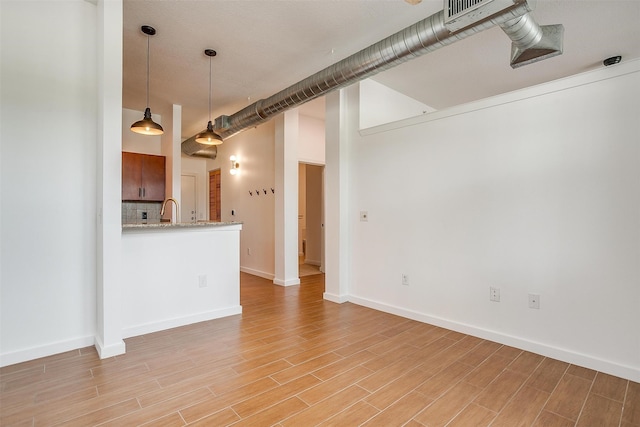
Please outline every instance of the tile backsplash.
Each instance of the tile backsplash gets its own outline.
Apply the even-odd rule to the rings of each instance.
[[[160,202],[122,202],[122,224],[156,223],[160,223],[160,214],[162,203]],[[146,220],[144,217],[146,212]]]

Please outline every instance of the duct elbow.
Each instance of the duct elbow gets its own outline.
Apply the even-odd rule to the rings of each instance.
[[[505,22],[499,25],[502,29],[509,37],[512,41],[513,45],[517,46],[520,50],[525,50],[539,43],[543,36],[543,31],[540,25],[538,25],[529,13]]]

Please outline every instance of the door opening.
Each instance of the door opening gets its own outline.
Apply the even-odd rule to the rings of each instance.
[[[221,181],[220,168],[209,172],[209,219],[212,221],[221,222]]]
[[[298,225],[299,275],[304,276],[324,272],[324,248],[323,205],[323,182],[324,166],[299,163],[298,210]]]

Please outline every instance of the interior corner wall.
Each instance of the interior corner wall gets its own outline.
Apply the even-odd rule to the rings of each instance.
[[[436,111],[435,109],[425,104],[392,89],[370,78],[359,82],[360,97],[359,126],[362,129],[373,127],[400,120],[425,114]]]
[[[603,69],[453,109],[420,122],[365,136],[352,130],[348,139],[351,146],[349,222],[351,233],[349,301],[493,340],[640,382],[640,120],[640,60],[617,69]],[[540,309],[528,309],[528,294],[539,294]],[[489,287],[500,287],[500,302],[489,301]],[[369,222],[359,222],[359,210],[368,210]],[[402,286],[402,274],[408,275],[409,286]],[[359,114],[353,102],[349,115]]]
[[[1,249],[0,328],[0,365],[7,365],[76,348],[93,345],[96,326],[96,156],[97,112],[96,5],[83,1],[52,2],[46,1],[2,1],[0,5],[1,73],[1,192],[2,196],[0,234]],[[42,138],[42,129],[47,130],[47,138]],[[33,126],[34,117],[38,118],[38,127]]]
[[[96,227],[96,322],[94,346],[100,358],[106,358],[126,353],[126,345],[122,338],[121,305],[122,290],[121,275],[122,260],[121,253],[122,213],[121,207],[122,169],[122,14],[122,0],[97,1],[97,41],[96,45],[98,90],[97,132],[96,179],[96,206],[97,212]]]
[[[352,154],[351,145],[349,139],[352,133],[357,130],[357,115],[359,99],[357,85],[352,85],[346,88],[329,93],[325,97],[326,144],[325,142],[326,162],[324,173],[323,193],[324,210],[323,214],[324,230],[324,251],[325,291],[322,298],[340,304],[349,300],[350,266],[350,218],[349,213],[351,189],[349,172],[350,164],[349,160]]]
[[[207,161],[207,172],[217,169],[221,169],[221,221],[235,221],[244,223],[240,234],[240,265],[242,271],[272,280],[275,276],[274,233],[275,222],[274,209],[275,191],[279,191],[275,186],[274,122],[270,121],[240,133],[224,141],[218,148],[217,159]],[[230,175],[230,155],[235,155],[239,164],[238,175]],[[207,185],[207,195],[209,190]]]

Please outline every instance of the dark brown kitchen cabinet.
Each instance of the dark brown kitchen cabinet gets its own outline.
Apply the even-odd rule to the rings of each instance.
[[[122,152],[122,201],[163,201],[165,198],[165,157],[161,156],[142,154],[136,153]]]

